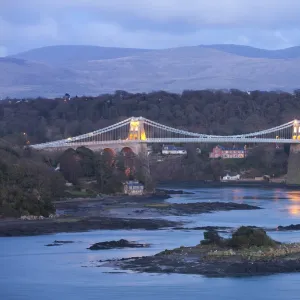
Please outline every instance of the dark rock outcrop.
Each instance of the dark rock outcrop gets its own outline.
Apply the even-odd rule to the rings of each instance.
[[[17,220],[16,222],[0,222],[0,237],[19,236],[31,236],[45,234],[50,234],[60,232],[80,232],[92,230],[101,230],[109,229],[107,230],[120,229],[135,229],[156,230],[162,228],[178,226],[181,223],[160,219],[134,219],[124,218],[102,217],[89,217],[85,218],[78,218],[78,221],[69,222],[67,217],[64,222],[57,222],[50,220],[46,220],[45,222],[35,221],[21,221]]]
[[[157,210],[169,215],[179,215],[177,216],[184,215],[195,214],[210,213],[216,211],[220,211],[243,210],[252,210],[261,209],[260,207],[241,203],[225,202],[198,202],[196,203],[174,203],[174,204],[151,206],[153,208],[155,207]]]
[[[122,239],[118,241],[109,241],[96,243],[92,245],[92,246],[87,249],[92,250],[106,250],[111,249],[130,248],[142,248],[149,247],[149,245],[147,244],[142,244],[128,241],[124,239]]]
[[[64,244],[70,244],[75,242],[71,241],[61,241],[55,240],[53,243],[45,245],[45,246],[49,247],[54,246],[60,246]]]
[[[300,224],[292,224],[288,226],[278,226],[277,230],[278,229],[280,231],[296,230],[300,230]]]
[[[161,194],[171,195],[174,194],[172,195],[177,194],[187,194],[185,195],[192,194],[196,194],[194,193],[181,190],[172,190],[160,189],[156,189],[156,193]]]

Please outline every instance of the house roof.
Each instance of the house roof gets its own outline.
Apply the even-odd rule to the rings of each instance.
[[[178,147],[174,145],[164,145],[163,148],[165,150],[186,150],[182,147]]]
[[[124,183],[127,184],[129,186],[138,186],[143,187],[143,184],[140,183],[136,181],[128,181]]]
[[[217,145],[219,146],[215,146],[223,150],[239,151],[243,151],[246,150],[242,147],[243,148],[239,147],[238,148],[236,147],[228,147]]]

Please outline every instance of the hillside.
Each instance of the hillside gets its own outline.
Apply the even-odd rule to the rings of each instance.
[[[94,60],[101,60],[118,58],[138,55],[144,53],[155,51],[150,49],[124,48],[77,45],[58,45],[56,46],[52,46],[37,48],[11,56],[11,57],[26,60],[30,60],[42,63],[55,65],[59,66],[64,65],[69,65],[75,63]],[[274,50],[261,49],[249,46],[229,44],[215,44],[211,45],[200,45],[191,48],[205,48],[217,50],[223,52],[245,57],[253,58],[286,59],[291,59],[300,58],[300,46],[292,47],[284,49]]]
[[[299,46],[276,50],[269,50],[246,46],[230,44],[215,44],[217,45],[212,45],[202,46],[204,47],[221,51],[228,53],[246,57],[253,58],[258,58],[279,59],[291,59],[300,58],[300,48]]]
[[[60,45],[56,46],[51,46],[34,49],[11,56],[14,58],[24,59],[57,66],[67,65],[71,66],[72,64],[80,62],[84,62],[92,60],[98,60],[111,59],[130,56],[137,55],[144,52],[152,50],[141,49],[127,48],[105,47],[94,46],[74,45]]]
[[[48,47],[34,50],[18,55],[14,58],[9,57],[0,59],[0,97],[33,97],[42,96],[51,97],[60,96],[66,93],[73,95],[96,95],[113,92],[117,90],[126,90],[130,92],[149,92],[155,90],[164,90],[172,92],[181,92],[188,89],[226,89],[235,88],[245,90],[282,90],[291,91],[299,87],[298,77],[300,64],[298,56],[299,49],[297,47],[278,51],[271,51],[240,46],[222,45],[214,45],[207,47],[200,46],[175,48],[162,50],[152,50],[71,46]],[[269,54],[273,52],[273,59]]]
[[[71,86],[75,84],[78,92],[80,92],[80,83],[84,82],[81,78],[80,74],[73,70],[64,68],[59,68],[44,64],[21,59],[9,58],[0,58],[0,97],[12,96],[19,97],[34,96],[36,97],[46,95],[50,96],[57,94],[57,91],[68,90]],[[81,89],[82,94],[85,89]]]

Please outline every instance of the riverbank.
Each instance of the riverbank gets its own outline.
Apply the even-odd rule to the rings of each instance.
[[[241,180],[239,181],[228,181],[224,182],[218,181],[188,181],[190,182],[182,181],[173,181],[169,182],[165,181],[160,183],[161,187],[168,186],[177,186],[179,189],[183,187],[188,188],[224,188],[228,187],[253,188],[257,188],[272,189],[277,188],[289,190],[300,190],[300,185],[289,185],[285,183],[272,182],[264,181],[249,181]]]
[[[0,237],[25,236],[31,236],[47,234],[51,234],[65,232],[84,232],[92,230],[103,230],[134,229],[155,230],[163,228],[177,226],[181,223],[158,219],[136,219],[122,218],[100,217],[88,217],[76,218],[68,217],[66,218],[59,218],[55,220],[43,220],[31,221],[13,220],[7,221],[4,220],[0,221]]]
[[[122,229],[136,229],[155,230],[165,228],[182,228],[184,224],[181,222],[174,222],[163,219],[164,217],[208,213],[219,211],[242,210],[253,210],[260,209],[260,207],[244,204],[234,203],[230,202],[226,203],[222,202],[209,202],[178,204],[169,203],[165,201],[170,196],[162,194],[160,195],[136,196],[108,196],[103,198],[66,200],[55,203],[58,217],[54,219],[36,220],[4,219],[0,221],[0,236],[19,236],[48,234],[62,232],[79,232],[92,230],[107,229],[111,230]]]

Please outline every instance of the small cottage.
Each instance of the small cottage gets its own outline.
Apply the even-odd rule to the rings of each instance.
[[[228,174],[222,178],[221,177],[221,181],[237,181],[241,179],[239,174],[234,176],[231,176]]]
[[[143,195],[144,193],[144,185],[140,183],[137,181],[128,181],[124,183],[124,193],[128,195]]]

